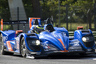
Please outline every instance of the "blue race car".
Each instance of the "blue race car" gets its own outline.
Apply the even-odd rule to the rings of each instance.
[[[60,53],[58,54],[71,53],[80,53],[78,54],[87,53],[94,53],[94,49],[95,45],[94,42],[94,38],[91,30],[90,29],[88,30],[84,30],[80,29],[75,31],[74,34],[74,38],[69,38],[69,35],[67,30],[63,27],[62,28],[58,27],[53,27],[53,26],[50,21],[51,20],[46,21],[46,24],[43,26],[42,26],[40,18],[29,18],[29,25],[30,31],[29,29],[28,33],[22,32],[25,30],[10,30],[0,31],[0,32],[2,36],[2,54],[9,54],[18,53],[22,55],[24,57],[33,56],[31,57],[36,56],[42,56],[47,55],[56,54]],[[15,22],[17,21],[15,21],[12,21],[8,22],[3,22],[3,24],[9,24],[13,25],[15,24],[19,24],[23,23],[25,25],[23,25],[24,27],[23,28],[27,27],[26,26],[25,24],[28,22],[24,21]],[[2,24],[1,27],[2,29]],[[19,27],[21,27],[20,25]]]
[[[53,27],[52,22],[50,19],[47,19],[45,22],[44,26],[41,25],[41,23],[40,19],[35,19],[29,18],[30,30],[29,29],[28,33],[36,33],[38,35],[41,42],[42,47],[43,45],[44,52],[45,54],[49,54],[54,53],[52,54],[57,53],[62,53],[60,52],[67,53],[72,53],[70,52],[74,53],[85,54],[90,53],[94,53],[95,51],[94,46],[95,48],[94,38],[91,30],[90,29],[86,30],[85,29],[84,31],[82,26],[76,28],[78,29],[76,31],[75,29],[74,36],[75,37],[71,38],[70,39],[69,34],[67,30],[63,27]]]

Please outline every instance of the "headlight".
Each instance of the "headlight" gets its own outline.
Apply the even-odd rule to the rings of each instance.
[[[83,42],[87,42],[89,39],[89,37],[83,37],[82,40]]]
[[[36,45],[40,45],[40,41],[38,40],[36,40]]]
[[[40,41],[38,40],[32,40],[32,44],[31,42],[30,45],[38,45],[36,46],[40,45]],[[29,40],[28,42],[30,42]]]
[[[86,42],[87,41],[86,37],[83,37],[82,40],[84,42]]]

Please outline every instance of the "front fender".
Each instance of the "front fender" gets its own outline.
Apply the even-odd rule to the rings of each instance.
[[[13,30],[9,30],[7,31],[0,31],[0,33],[3,35],[0,37],[3,37],[3,41],[4,43],[9,40],[14,40],[15,36],[15,31]]]
[[[33,33],[21,33],[19,36],[20,40],[19,38],[19,41],[21,45],[21,41],[22,37],[24,37],[25,43],[25,45],[28,50],[33,52],[33,50],[29,48],[27,41],[27,38],[31,38],[39,40],[39,38],[37,34]]]
[[[94,40],[91,39],[93,38],[93,34],[91,30],[89,29],[87,30],[76,30],[74,33],[74,39],[78,39],[79,40],[81,45],[82,45],[84,49],[87,49],[94,48],[94,44],[95,46],[94,41]],[[86,37],[91,38],[87,41],[89,42],[86,42],[82,41],[82,37]],[[92,40],[93,41],[89,41],[90,40]]]

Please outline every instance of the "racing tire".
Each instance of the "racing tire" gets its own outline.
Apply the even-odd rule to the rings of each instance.
[[[4,55],[13,55],[15,53],[5,51],[6,48],[4,46],[3,37],[1,33],[2,44],[1,45],[1,54]]]
[[[27,53],[27,49],[25,43],[24,36],[21,40],[21,46],[20,44],[21,47],[20,48],[21,56],[25,58],[28,58],[35,59],[35,56],[33,55],[31,55]]]
[[[26,49],[24,37],[21,39],[21,47],[20,45],[21,51],[21,55],[22,57],[26,57]]]

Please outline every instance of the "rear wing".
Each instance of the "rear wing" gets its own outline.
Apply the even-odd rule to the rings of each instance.
[[[26,23],[28,25],[28,20],[24,20],[14,21],[3,21],[3,20],[2,18],[0,24],[1,22],[0,26],[1,24],[1,31],[5,30],[3,29],[7,27],[6,26],[8,27],[10,24],[11,28],[13,28],[13,26],[16,30],[20,30],[23,29],[22,27],[21,29],[19,28],[23,26],[25,28],[26,26],[27,28]],[[10,29],[13,30],[14,30],[14,29]]]
[[[13,24],[24,24],[28,23],[28,20],[24,20],[16,21],[3,21],[3,19],[1,19],[1,23],[6,24],[4,25]]]

